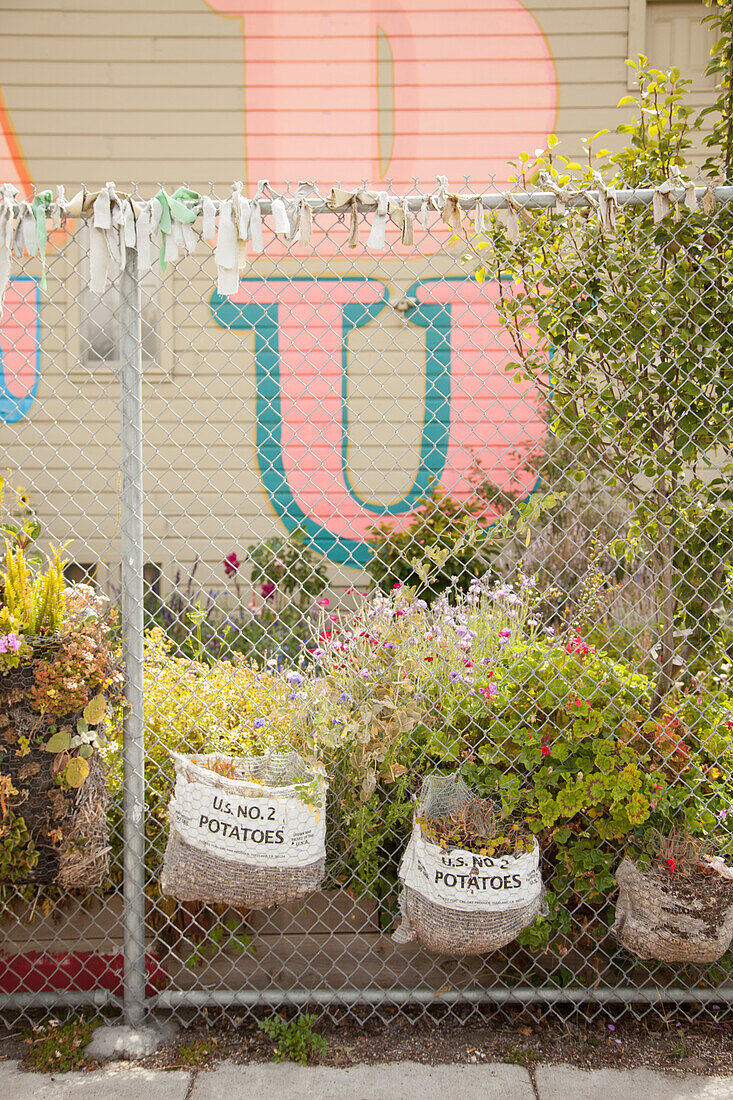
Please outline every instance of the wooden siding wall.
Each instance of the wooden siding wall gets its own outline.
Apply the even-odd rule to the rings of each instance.
[[[0,87],[32,177],[37,184],[86,182],[90,186],[114,179],[122,188],[134,181],[147,188],[161,181],[202,186],[210,180],[221,187],[243,177],[245,148],[245,51],[240,10],[252,4],[173,0],[64,0],[29,0],[23,4],[6,1],[0,5]],[[581,152],[581,138],[601,128],[612,128],[617,119],[616,104],[626,90],[629,0],[534,0],[526,6],[546,40],[557,73],[558,109],[556,128],[571,155]],[[437,55],[457,50],[455,34],[490,33],[472,9],[490,9],[495,24],[511,1],[465,0],[448,11],[434,0],[423,0],[412,13],[410,29],[421,26],[425,35],[420,44],[426,52],[432,39]],[[313,12],[304,24],[311,27],[316,41],[302,41],[299,62],[302,81],[334,95],[335,108],[345,76],[318,58],[317,39],[341,34],[338,8],[350,14],[362,6],[357,0],[321,6],[334,9],[328,19]],[[465,137],[466,159],[476,163],[476,146],[486,139],[471,127],[470,113],[440,121],[444,131]],[[246,47],[250,66],[266,60],[275,50],[261,17],[256,38]],[[487,50],[484,85],[474,88],[473,105],[479,104],[492,80],[491,48],[484,37],[473,40],[478,55]],[[509,64],[502,79],[508,111],[522,92]],[[360,24],[369,35],[395,4],[366,4],[374,13]],[[427,111],[440,111],[440,96],[431,102],[427,89],[419,89]],[[248,147],[256,149],[258,118],[249,119]],[[269,8],[306,9],[308,4],[262,5],[260,15]],[[348,146],[335,158],[339,169],[349,160]],[[304,134],[318,145],[319,134]],[[300,93],[293,89],[295,111]],[[370,40],[364,52],[377,49]],[[327,169],[320,178],[332,181]]]

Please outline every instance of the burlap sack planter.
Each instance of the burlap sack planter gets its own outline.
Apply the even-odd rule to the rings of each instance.
[[[510,943],[543,912],[543,892],[539,861],[539,847],[535,841],[531,851],[515,855],[488,857],[459,847],[447,850],[432,842],[425,836],[419,820],[425,816],[436,816],[474,797],[464,783],[450,778],[430,777],[425,780],[410,839],[399,869],[399,877],[403,885],[400,902],[401,923],[392,938],[399,943],[417,942],[430,952],[455,958],[493,952]]]
[[[173,753],[176,770],[176,787],[169,809],[170,831],[160,881],[161,892],[182,901],[226,904],[237,907],[265,908],[310,894],[320,886],[325,873],[325,802],[327,785],[324,776],[306,764],[297,753],[271,754],[259,757],[235,758],[218,754],[189,756]],[[212,765],[250,778],[231,778],[205,766]]]
[[[668,876],[654,868],[643,873],[630,858],[625,857],[617,870],[615,878],[620,890],[613,930],[620,943],[637,957],[672,963],[708,964],[718,960],[730,946],[733,935],[733,871],[720,860],[711,861],[712,873],[705,875],[698,891],[686,888],[684,878]]]

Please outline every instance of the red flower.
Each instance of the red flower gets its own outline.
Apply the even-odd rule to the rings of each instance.
[[[238,570],[242,564],[239,560],[235,552],[232,552],[226,556],[223,562],[226,575],[229,576],[233,576]]]
[[[541,748],[541,755],[544,756],[548,756],[551,754],[551,750],[549,746],[545,745],[544,744]]]
[[[274,583],[270,582],[265,582],[261,587],[261,594],[263,598],[268,599],[271,597],[274,592],[276,587]]]
[[[669,857],[666,861],[668,865],[669,871],[672,872],[675,870],[676,863],[674,859],[670,858]]]
[[[590,654],[596,651],[584,641],[581,636],[576,636],[576,637],[569,639],[565,646],[567,654],[577,654],[582,656]]]

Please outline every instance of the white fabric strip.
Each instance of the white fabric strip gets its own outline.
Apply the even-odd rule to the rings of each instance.
[[[12,184],[4,184],[0,189],[0,318],[3,313],[5,292],[10,278],[11,262],[13,251],[13,242],[15,227],[14,217],[15,201],[18,191]]]
[[[388,211],[388,196],[386,191],[381,191],[377,193],[377,208],[367,242],[367,247],[383,251],[386,247],[386,227]]]
[[[202,201],[202,234],[205,240],[211,241],[216,239],[216,209],[213,200],[208,196],[203,196]]]
[[[135,225],[136,235],[136,245],[138,256],[138,269],[142,274],[152,269],[153,257],[150,234],[152,229],[151,206],[150,202],[144,202],[140,206]]]
[[[217,289],[220,294],[228,296],[236,293],[239,285],[237,228],[235,224],[232,207],[232,200],[223,200],[220,206],[219,215],[219,229],[215,255],[217,270]]]

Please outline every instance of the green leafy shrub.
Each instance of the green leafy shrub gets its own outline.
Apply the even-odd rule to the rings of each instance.
[[[659,653],[653,702],[658,712],[674,684],[680,649],[680,606],[685,603],[694,617],[696,598],[687,563],[705,555],[710,563],[703,600],[716,588],[718,597],[707,608],[701,645],[730,609],[730,585],[720,584],[730,552],[733,469],[725,460],[733,447],[730,378],[733,365],[731,211],[709,194],[700,206],[684,173],[691,144],[691,108],[684,100],[690,84],[675,67],[666,73],[651,67],[642,55],[633,66],[639,91],[620,100],[636,108],[636,118],[616,128],[626,142],[618,153],[594,147],[603,130],[587,142],[588,162],[584,167],[556,151],[555,135],[535,157],[522,153],[514,179],[523,193],[538,179],[541,188],[578,194],[597,186],[600,200],[588,209],[564,203],[505,222],[492,212],[465,258],[480,282],[490,276],[500,289],[498,308],[517,354],[506,370],[535,384],[544,400],[553,433],[573,455],[580,479],[590,470],[622,500],[630,518],[626,537],[612,545],[619,558],[643,555],[653,573]],[[713,175],[730,171],[731,24],[728,4],[718,4],[714,22],[726,32],[715,48],[710,72],[724,76],[708,148],[714,151],[706,169]],[[676,178],[678,191],[674,203],[658,193],[654,203],[607,208],[604,189],[667,187]],[[713,509],[721,517],[723,538],[702,542],[700,522]]]
[[[461,539],[480,522],[489,530],[490,525],[486,520],[486,503],[482,501],[459,502],[436,487],[415,510],[405,530],[396,530],[393,523],[385,522],[372,528],[367,541],[372,553],[366,569],[378,589],[389,592],[396,583],[412,586],[429,600],[454,586],[465,587],[472,577],[486,573],[490,558],[498,549],[486,540],[467,540]],[[437,552],[441,564],[431,571],[429,582],[425,585],[412,560],[424,561]]]
[[[328,1049],[328,1043],[323,1037],[314,1032],[313,1027],[316,1022],[316,1015],[305,1013],[287,1021],[278,1016],[260,1022],[258,1027],[276,1043],[272,1060],[279,1062],[291,1060],[305,1067],[313,1055],[325,1054]]]

